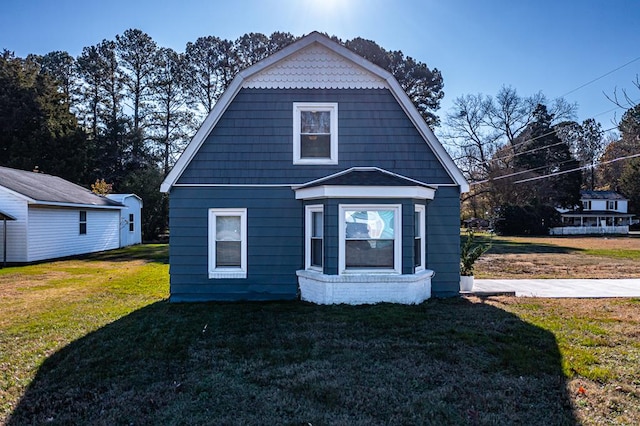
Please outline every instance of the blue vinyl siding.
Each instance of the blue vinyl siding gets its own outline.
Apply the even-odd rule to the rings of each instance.
[[[170,255],[171,301],[218,300],[250,300],[295,299],[297,294],[297,278],[294,272],[304,266],[303,212],[302,203],[296,200],[291,188],[186,188],[174,187],[171,192],[170,203]],[[247,208],[247,264],[248,271],[246,279],[208,279],[208,212],[210,208]]]
[[[295,271],[304,268],[304,207],[290,187],[271,187],[245,186],[215,187],[179,186],[193,184],[254,185],[302,184],[353,167],[378,167],[437,187],[434,200],[426,202],[426,267],[437,272],[432,281],[432,295],[445,298],[459,293],[459,221],[460,211],[459,190],[395,99],[388,90],[304,89],[243,89],[237,95],[170,192],[170,264],[172,301],[293,299],[297,297],[297,279]],[[338,102],[338,165],[293,165],[293,102]],[[248,275],[246,279],[208,279],[208,208],[247,208]],[[401,203],[403,209],[402,274],[413,273],[413,230],[414,200],[344,199],[311,200],[303,204],[323,204],[325,221],[324,245],[325,249],[324,274],[338,274],[338,204],[343,203],[364,204]]]
[[[232,102],[180,178],[177,183],[260,184],[302,184],[354,166],[374,166],[431,184],[452,184],[453,182],[391,93],[385,89],[329,89],[325,90],[309,89],[242,89]],[[338,140],[339,161],[338,165],[293,165],[293,102],[338,102]]]

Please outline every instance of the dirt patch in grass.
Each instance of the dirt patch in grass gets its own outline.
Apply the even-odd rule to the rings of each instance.
[[[568,238],[560,237],[554,238],[496,237],[484,238],[492,242],[492,249],[476,262],[475,277],[480,278],[511,279],[526,278],[555,278],[559,279],[580,278],[640,278],[640,238],[628,237],[588,237]]]

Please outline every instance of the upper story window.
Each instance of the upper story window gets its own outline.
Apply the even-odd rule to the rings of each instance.
[[[293,103],[293,164],[338,164],[338,103]]]
[[[614,210],[614,211],[618,209],[618,202],[616,201],[608,201],[607,204],[607,209],[610,210]]]
[[[591,210],[591,201],[584,201],[582,202],[583,208],[583,210]]]

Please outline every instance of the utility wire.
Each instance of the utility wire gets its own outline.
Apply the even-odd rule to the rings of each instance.
[[[640,57],[638,57],[608,72],[588,82],[583,84],[578,87],[563,94],[558,97],[562,98],[579,90],[586,86],[587,86],[613,73],[639,60],[640,60]]]
[[[538,176],[534,177],[513,182],[513,184],[518,184],[542,179],[569,173],[585,169],[615,162],[619,161],[633,158],[640,157],[640,153],[635,154],[606,161],[597,163],[596,165],[587,165],[572,169],[553,173],[546,175]]]

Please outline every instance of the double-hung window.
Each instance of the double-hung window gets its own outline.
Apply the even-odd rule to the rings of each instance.
[[[338,164],[338,103],[296,103],[293,106],[293,164]]]
[[[209,278],[246,278],[247,274],[247,209],[209,209]]]
[[[417,204],[415,205],[414,220],[414,263],[415,273],[425,269],[425,213],[426,210],[424,205]]]
[[[339,205],[339,263],[340,273],[381,272],[401,273],[401,205]]]
[[[323,271],[324,245],[324,230],[323,205],[305,206],[305,269]]]
[[[79,234],[82,235],[86,235],[87,233],[87,211],[79,211]]]

